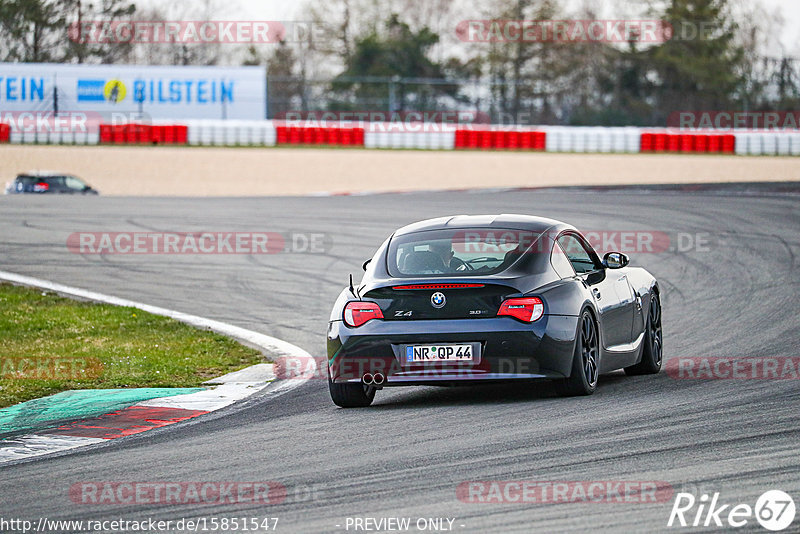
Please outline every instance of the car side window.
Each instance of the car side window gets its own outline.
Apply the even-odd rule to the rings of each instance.
[[[580,274],[593,271],[597,268],[591,255],[578,238],[570,234],[563,234],[557,241],[576,273]]]
[[[555,243],[551,255],[551,264],[561,279],[575,277],[575,272],[571,264],[563,250],[558,243]]]
[[[64,178],[66,186],[70,189],[80,191],[84,189],[84,184],[78,179],[69,175]]]

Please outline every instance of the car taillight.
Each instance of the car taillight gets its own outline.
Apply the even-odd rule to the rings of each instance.
[[[534,322],[542,317],[544,310],[544,306],[542,300],[537,297],[525,297],[521,298],[511,298],[504,301],[501,306],[498,312],[497,316],[510,316],[524,322]]]
[[[373,319],[383,319],[384,317],[380,308],[375,302],[349,302],[346,306],[344,312],[344,323],[351,327],[358,327]]]

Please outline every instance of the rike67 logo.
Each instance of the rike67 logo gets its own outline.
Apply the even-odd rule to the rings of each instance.
[[[764,528],[770,531],[784,531],[794,522],[796,510],[794,501],[790,495],[780,490],[768,490],[756,500],[755,507],[745,503],[734,504],[724,503],[720,500],[720,493],[716,492],[711,497],[704,493],[698,500],[693,494],[680,492],[676,495],[667,525],[669,527],[716,527],[739,528],[749,525],[752,530],[753,518]]]

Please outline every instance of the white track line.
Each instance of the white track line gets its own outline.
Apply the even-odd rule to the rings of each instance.
[[[61,294],[113,305],[136,308],[156,315],[165,316],[202,329],[207,329],[233,338],[249,346],[254,347],[271,356],[273,360],[280,358],[292,358],[306,362],[315,362],[308,352],[288,342],[226,323],[133,301],[0,270],[0,280],[52,291]],[[270,383],[265,378],[272,374],[272,369],[261,364],[230,374],[230,380],[225,380],[227,376],[209,382],[222,384],[214,388],[192,394],[154,399],[136,404],[148,406],[171,407],[209,411],[217,410],[241,400],[265,388]],[[0,448],[0,464],[15,460],[57,452],[107,441],[103,439],[37,435],[37,433],[6,440],[13,445]],[[280,396],[303,384],[316,373],[316,369],[307,368],[306,373],[292,379],[280,381],[264,395],[271,397]]]
[[[105,442],[109,440],[98,438],[32,434],[4,440],[8,444],[0,449],[0,465],[8,462],[54,453]]]

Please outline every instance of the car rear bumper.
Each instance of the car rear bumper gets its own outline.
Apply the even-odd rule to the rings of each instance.
[[[562,375],[543,374],[489,373],[452,371],[437,373],[413,372],[403,372],[390,375],[381,383],[379,387],[385,387],[419,385],[465,385],[482,383],[499,382],[514,380],[525,380],[555,378],[560,378]],[[338,383],[344,382],[355,383],[362,383],[362,378],[339,378],[334,381]]]
[[[570,374],[578,318],[569,316],[545,316],[531,325],[509,317],[478,319],[427,320],[403,321],[372,321],[358,328],[349,328],[341,321],[330,321],[328,335],[328,362],[330,378],[337,383],[360,382],[366,373],[383,375],[382,386],[467,384],[500,381],[551,378],[562,378]],[[471,343],[480,347],[474,362],[452,362],[408,363],[403,361],[403,347],[409,345]]]

